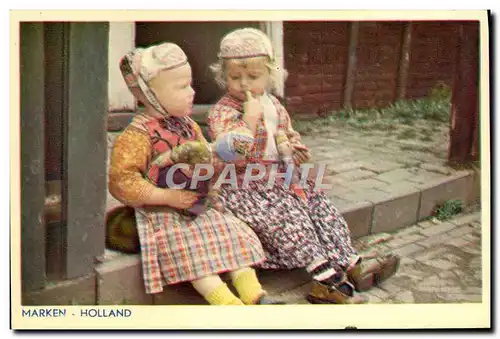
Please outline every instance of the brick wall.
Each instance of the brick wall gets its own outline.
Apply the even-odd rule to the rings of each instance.
[[[430,89],[440,82],[451,85],[456,59],[458,22],[412,22],[408,47],[409,61],[405,69],[402,53],[406,22],[360,22],[355,46],[354,69],[352,82],[351,105],[356,108],[377,107],[386,106],[397,99],[397,85],[402,84],[405,98],[418,98],[428,95]],[[287,107],[291,114],[309,114],[322,115],[342,108],[345,104],[344,99],[349,58],[350,27],[353,23],[345,22],[284,22],[284,36],[285,68],[290,72],[285,87],[285,94]],[[406,79],[402,77],[403,70],[407,75]]]
[[[403,23],[381,22],[364,22],[359,24],[359,31],[358,44],[356,52],[356,61],[353,97],[353,107],[357,108],[368,107],[378,107],[387,105],[394,101],[398,74],[402,37]]]
[[[312,112],[320,114],[327,110],[337,109],[341,108],[347,63],[348,29],[348,22],[284,22],[284,42],[285,66],[290,74],[286,83],[285,93],[287,106],[290,110],[299,113],[308,113]]]
[[[410,52],[409,75],[407,87],[407,98],[415,98],[426,96],[431,88],[435,86],[439,81],[451,86],[456,62],[458,42],[458,31],[459,25],[455,22],[415,22],[412,26],[412,42],[410,46]]]

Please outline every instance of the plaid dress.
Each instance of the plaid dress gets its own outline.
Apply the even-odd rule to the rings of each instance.
[[[146,293],[161,293],[164,284],[174,284],[197,279],[208,275],[221,273],[248,266],[253,266],[263,261],[265,257],[259,240],[250,227],[230,214],[224,214],[210,208],[196,217],[185,215],[174,209],[166,206],[143,206],[135,208],[135,212],[141,248],[141,259]],[[157,155],[189,140],[205,140],[198,125],[188,117],[185,121],[171,121],[166,123],[160,119],[150,118],[142,115],[136,117],[124,133],[124,137],[116,141],[115,146],[123,152],[136,152],[131,143],[130,135],[135,135],[142,140],[148,135],[149,150],[148,163]],[[147,172],[151,172],[151,167],[147,163],[134,178],[144,177]],[[124,185],[118,178],[114,178],[112,185],[119,187]],[[132,188],[132,179],[128,179]]]
[[[146,293],[160,293],[163,289],[163,284],[173,284],[193,280],[209,275],[232,271],[242,267],[256,265],[265,259],[260,242],[254,232],[245,224],[229,214],[223,214],[213,209],[209,209],[194,219],[179,213],[167,207],[157,208],[135,208],[141,246],[141,259]]]
[[[248,188],[242,188],[240,184],[237,189],[225,184],[221,187],[220,194],[224,201],[224,206],[240,219],[249,224],[259,237],[266,253],[266,260],[258,266],[265,269],[286,269],[304,267],[316,260],[327,260],[339,265],[346,266],[358,256],[351,243],[351,238],[347,223],[322,190],[313,188],[314,182],[308,181],[304,190],[308,202],[302,201],[294,192],[283,186],[283,179],[277,180],[271,188],[267,184],[267,177],[250,183]],[[208,117],[209,135],[213,139],[222,134],[235,129],[248,128],[242,117],[242,102],[226,94],[211,110]],[[255,134],[255,143],[246,163],[262,163],[267,141],[267,131],[261,118]],[[293,146],[300,144],[300,135],[292,128],[289,116],[285,109],[276,98],[271,96],[276,108],[279,120],[278,129],[285,132]],[[244,168],[236,172],[244,173]]]

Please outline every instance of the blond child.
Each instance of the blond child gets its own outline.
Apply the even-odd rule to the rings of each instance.
[[[310,273],[313,283],[308,299],[313,303],[363,303],[365,298],[353,292],[365,290],[394,274],[399,264],[399,258],[390,254],[371,261],[363,261],[351,244],[351,236],[344,218],[320,189],[313,189],[314,182],[308,180],[302,190],[288,189],[282,180],[276,180],[272,186],[265,176],[263,179],[250,182],[248,187],[235,188],[226,185],[221,187],[220,194],[224,197],[225,205],[233,214],[251,226],[260,239],[267,254],[267,260],[258,265],[265,269],[287,269],[303,267]],[[218,62],[212,66],[217,81],[227,92],[209,112],[208,123],[210,137],[215,140],[235,131],[246,131],[253,136],[246,159],[246,165],[250,164],[274,162],[279,163],[291,156],[283,152],[290,147],[280,147],[280,138],[291,144],[293,162],[297,165],[306,163],[310,158],[309,150],[301,141],[300,135],[293,128],[287,111],[271,93],[275,84],[287,74],[275,64],[273,48],[269,39],[261,30],[250,28],[236,30],[226,35],[221,42]]]
[[[156,176],[163,168],[155,169],[157,157],[190,143],[197,142],[203,145],[207,143],[199,127],[190,117],[194,95],[191,85],[192,79],[191,68],[185,54],[179,46],[171,43],[165,43],[145,48],[137,48],[122,58],[120,65],[121,71],[130,90],[144,105],[144,112],[138,114],[116,141],[112,151],[109,178],[109,190],[114,197],[126,205],[134,208],[140,243],[141,259],[146,293],[150,294],[162,292],[164,284],[170,285],[189,281],[210,305],[234,305],[274,303],[262,288],[252,267],[264,260],[263,250],[257,237],[247,225],[235,218],[211,208],[198,210],[194,215],[183,213],[199,201],[200,195],[196,190],[162,188],[155,184]],[[218,275],[228,271],[239,296],[234,295]]]

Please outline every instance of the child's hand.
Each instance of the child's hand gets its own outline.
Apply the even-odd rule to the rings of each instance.
[[[167,193],[167,198],[165,202],[168,206],[178,209],[186,209],[192,207],[195,202],[199,199],[198,193],[191,191],[179,189],[166,189]]]
[[[152,163],[153,166],[162,167],[166,167],[174,164],[174,162],[172,160],[172,155],[171,151],[167,151],[157,156]]]
[[[262,113],[262,106],[259,100],[253,97],[250,91],[246,90],[245,93],[246,97],[246,101],[243,105],[244,112],[247,117],[250,117],[256,119],[261,117]]]
[[[209,194],[209,198],[210,204],[211,207],[219,212],[224,213],[225,209],[224,204],[224,200],[216,191],[212,190]]]
[[[308,150],[306,146],[300,145],[293,145],[293,155],[294,163],[297,165],[308,162],[311,159],[311,155],[309,150]]]

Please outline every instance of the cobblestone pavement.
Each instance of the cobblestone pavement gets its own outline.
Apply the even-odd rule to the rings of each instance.
[[[441,125],[435,127],[434,136],[427,141],[411,139],[407,140],[388,135],[383,131],[365,131],[347,126],[332,125],[330,129],[314,136],[308,135],[302,137],[303,142],[311,149],[314,162],[326,164],[325,181],[333,185],[333,189],[326,191],[332,202],[339,208],[362,202],[376,203],[391,195],[422,188],[436,182],[442,181],[453,176],[463,175],[465,171],[452,169],[446,165],[449,141],[447,125]]]
[[[381,233],[360,238],[355,241],[355,245],[361,253],[368,253],[374,250],[378,250],[386,252],[391,251],[400,255],[402,259],[399,271],[381,285],[361,294],[368,296],[368,303],[376,304],[385,303],[445,303],[482,302],[481,227],[481,212],[477,207],[470,211],[444,222],[428,220],[402,229],[392,233]],[[291,303],[307,303],[305,297],[309,291],[309,283],[298,288],[283,293],[280,297]]]

